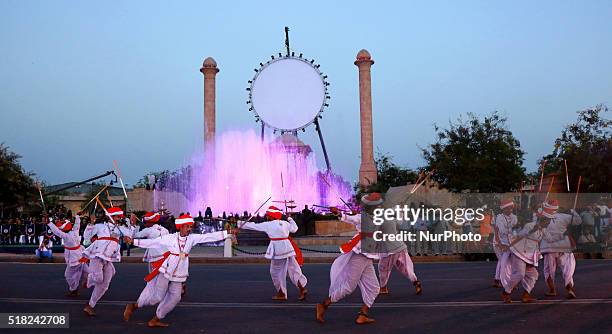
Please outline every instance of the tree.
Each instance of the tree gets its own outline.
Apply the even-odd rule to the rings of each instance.
[[[434,125],[437,141],[422,150],[422,154],[427,163],[427,170],[435,170],[432,179],[442,187],[454,192],[468,191],[486,193],[506,192],[516,190],[524,178],[523,158],[524,154],[520,147],[520,143],[506,127],[506,118],[501,116],[497,111],[485,116],[482,119],[471,113],[467,113],[467,121],[463,121],[461,117],[455,122],[449,122],[449,129],[442,129]]]
[[[30,202],[35,201],[38,195],[38,192],[33,178],[34,174],[30,172],[25,172],[19,162],[21,156],[9,150],[9,148],[0,142],[0,206],[4,209],[11,211],[20,206],[24,206]]]
[[[377,152],[377,157],[375,160],[377,171],[377,183],[368,186],[364,188],[356,184],[355,189],[357,192],[357,199],[361,199],[361,194],[368,192],[377,192],[384,193],[391,187],[404,185],[415,182],[417,178],[417,173],[413,170],[398,165],[393,162],[393,157],[386,153]]]
[[[612,191],[612,120],[606,117],[609,111],[607,106],[601,104],[594,107],[583,110],[577,112],[578,116],[576,122],[568,125],[563,129],[560,136],[556,139],[553,151],[539,161],[540,167],[546,159],[545,173],[557,172],[563,175],[565,174],[564,158],[567,163],[570,182],[570,190],[575,192],[579,176],[583,176],[583,182],[581,186],[581,192],[598,192],[602,193]]]

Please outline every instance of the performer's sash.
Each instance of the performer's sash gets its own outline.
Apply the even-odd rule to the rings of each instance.
[[[344,254],[349,252],[353,250],[362,239],[364,237],[372,237],[374,233],[359,232],[348,242],[341,245],[340,248],[341,253]]]
[[[303,255],[300,248],[298,246],[293,239],[289,235],[288,237],[282,238],[270,238],[271,241],[289,240],[296,254],[296,259],[299,265],[302,266],[304,262]]]
[[[159,274],[159,271],[161,267],[165,261],[170,255],[179,256],[180,256],[180,254],[172,253],[168,251],[163,254],[162,258],[153,262],[151,262],[151,265],[153,269],[149,274],[145,276],[144,280],[147,282],[151,281],[154,278]],[[188,253],[185,253],[184,256],[188,258]]]
[[[76,250],[80,249],[81,246],[79,245],[72,247],[71,247],[64,245],[64,248],[67,250]]]

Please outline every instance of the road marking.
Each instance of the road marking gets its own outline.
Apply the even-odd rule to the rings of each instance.
[[[561,300],[540,300],[535,303],[523,304],[525,303],[515,302],[511,304],[505,304],[501,301],[474,301],[452,302],[429,302],[377,303],[373,306],[376,308],[405,308],[438,307],[442,308],[447,307],[471,307],[494,306],[521,306],[554,305],[575,305],[612,304],[612,299],[578,299],[568,300],[565,299]],[[316,304],[312,303],[286,303],[282,302],[276,303],[225,303],[203,302],[180,302],[177,307],[192,308],[314,308]],[[83,305],[87,300],[49,299],[21,298],[0,298],[0,303],[7,303],[60,304]],[[113,306],[123,306],[134,301],[99,301],[97,304]],[[333,308],[353,308],[360,307],[362,304],[352,303],[333,304]]]

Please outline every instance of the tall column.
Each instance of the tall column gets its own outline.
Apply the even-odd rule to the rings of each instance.
[[[361,162],[359,172],[359,181],[360,185],[366,186],[377,182],[377,172],[374,160],[373,149],[372,109],[371,84],[371,67],[374,63],[368,51],[362,48],[358,53],[354,64],[359,68],[359,83],[360,105],[361,142]]]
[[[215,87],[216,75],[219,71],[216,61],[212,57],[208,57],[204,61],[200,71],[204,76],[204,141],[205,149],[208,148],[214,149],[215,129],[215,117],[216,113],[215,106],[216,102],[215,91]]]

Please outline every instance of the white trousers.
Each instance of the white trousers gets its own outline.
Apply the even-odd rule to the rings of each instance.
[[[565,287],[569,284],[574,285],[573,276],[576,266],[576,262],[575,257],[573,253],[564,253],[557,252],[553,253],[547,253],[543,254],[544,258],[544,271],[545,279],[551,277],[554,281],[556,273],[557,265],[561,270],[564,281]]]
[[[498,259],[496,267],[495,279],[501,281],[502,285],[507,284],[510,279],[512,272],[512,266],[510,258],[511,253],[509,250],[503,251],[496,247],[494,247],[496,255]]]
[[[115,274],[115,269],[112,262],[96,257],[90,260],[89,269],[89,273],[87,281],[87,287],[89,288],[94,287],[88,304],[93,308],[102,297],[108,289],[112,279]]]
[[[146,306],[153,306],[159,304],[156,311],[156,315],[159,319],[163,319],[168,313],[172,311],[181,300],[182,284],[181,282],[170,281],[161,273],[147,283],[140,295],[137,302],[139,308]]]
[[[514,288],[521,282],[524,290],[530,293],[534,286],[537,281],[539,275],[536,267],[532,265],[528,264],[518,257],[513,254],[510,254],[509,259],[511,263],[512,273],[509,280],[506,284],[502,283],[506,292],[511,293]]]
[[[65,271],[65,278],[67,283],[69,287],[69,291],[73,291],[78,290],[83,274],[87,275],[87,267],[85,263],[80,263],[77,265],[71,266],[67,264]]]
[[[417,281],[417,277],[414,271],[414,267],[410,257],[407,250],[397,253],[391,254],[387,256],[381,258],[379,261],[378,267],[380,279],[380,286],[386,287],[393,267],[397,268],[398,271],[413,282]]]
[[[303,287],[305,287],[307,283],[307,278],[303,274],[300,266],[294,256],[282,259],[272,259],[270,265],[270,274],[276,291],[282,291],[287,297],[287,286],[286,281],[288,276],[292,283],[297,287],[299,283]]]
[[[330,278],[331,282],[329,292],[329,296],[332,302],[336,302],[350,294],[359,286],[364,304],[371,308],[380,290],[379,282],[376,275],[372,259],[368,258],[361,254],[357,254],[352,251],[341,255],[335,259],[331,267],[330,274]]]

